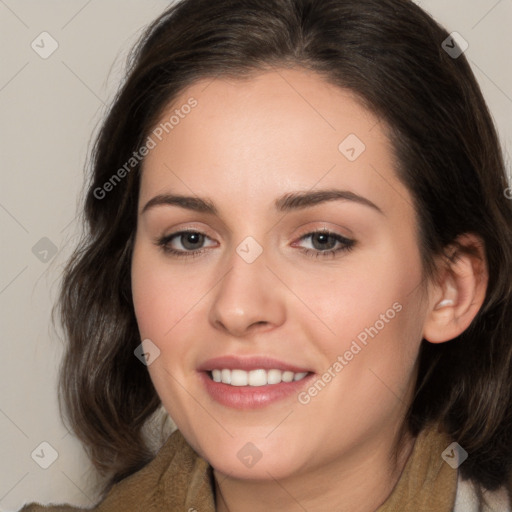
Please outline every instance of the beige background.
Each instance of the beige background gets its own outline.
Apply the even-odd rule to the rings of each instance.
[[[56,377],[63,344],[51,327],[50,310],[56,294],[61,269],[75,242],[78,229],[76,220],[77,204],[83,181],[83,168],[91,138],[122,75],[126,53],[145,25],[170,3],[162,0],[56,0],[50,1],[0,0],[0,49],[2,57],[0,72],[0,115],[1,155],[0,226],[2,231],[0,285],[2,348],[0,379],[0,511],[15,511],[28,501],[65,502],[87,506],[96,499],[91,490],[91,468],[78,442],[65,430],[58,415],[56,392]],[[424,0],[419,3],[451,31],[458,31],[469,43],[467,55],[495,119],[509,162],[512,149],[512,0]],[[57,50],[45,60],[30,46],[44,30],[59,44]],[[43,462],[52,452],[41,442],[48,442],[59,454],[49,469],[42,469],[33,459]],[[50,40],[46,39],[45,49],[50,49]]]

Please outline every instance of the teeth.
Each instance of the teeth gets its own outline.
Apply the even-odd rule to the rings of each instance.
[[[272,369],[267,371],[267,383],[270,384],[277,384],[281,382],[282,373],[281,370],[276,369]]]
[[[225,369],[221,371],[219,382],[223,382],[229,384],[231,383],[231,371],[226,369]]]
[[[232,370],[231,373],[231,380],[230,384],[233,386],[246,386],[248,383],[248,373],[242,370]]]
[[[294,373],[290,371],[285,371],[284,373],[283,371],[282,378],[283,382],[292,382],[294,378]]]
[[[308,372],[295,373],[290,371],[282,371],[278,369],[272,369],[268,370],[260,369],[252,370],[248,372],[240,369],[215,369],[211,371],[211,378],[216,382],[220,382],[234,386],[251,386],[253,387],[278,384],[282,382],[288,383],[294,381],[298,381],[304,378]]]
[[[258,370],[253,370],[248,373],[248,384],[251,386],[259,386],[266,385],[267,383],[267,373],[265,370],[261,369],[256,369]]]

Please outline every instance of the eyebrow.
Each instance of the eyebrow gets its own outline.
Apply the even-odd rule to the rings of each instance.
[[[368,199],[353,192],[345,190],[331,189],[326,190],[299,192],[288,193],[277,199],[274,203],[275,209],[280,212],[286,212],[303,209],[317,205],[324,202],[339,200],[349,201],[372,208],[382,214],[385,214],[378,206]],[[218,211],[211,200],[197,197],[171,194],[160,194],[149,200],[143,208],[141,214],[157,206],[178,206],[185,209],[214,215],[218,215]]]

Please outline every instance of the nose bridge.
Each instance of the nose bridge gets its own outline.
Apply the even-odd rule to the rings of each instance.
[[[237,336],[242,336],[255,325],[279,325],[284,321],[285,311],[284,298],[278,289],[278,282],[267,267],[268,261],[267,251],[252,237],[247,237],[236,247],[228,261],[229,268],[216,289],[210,312],[210,321],[215,327],[224,329]]]

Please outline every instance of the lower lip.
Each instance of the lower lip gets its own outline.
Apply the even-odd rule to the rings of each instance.
[[[314,374],[310,374],[298,381],[286,382],[282,382],[278,384],[259,386],[233,386],[212,380],[207,372],[200,372],[200,377],[203,382],[208,393],[213,400],[225,406],[237,409],[254,409],[261,408],[289,397],[294,394],[297,395],[309,382],[313,378]]]

